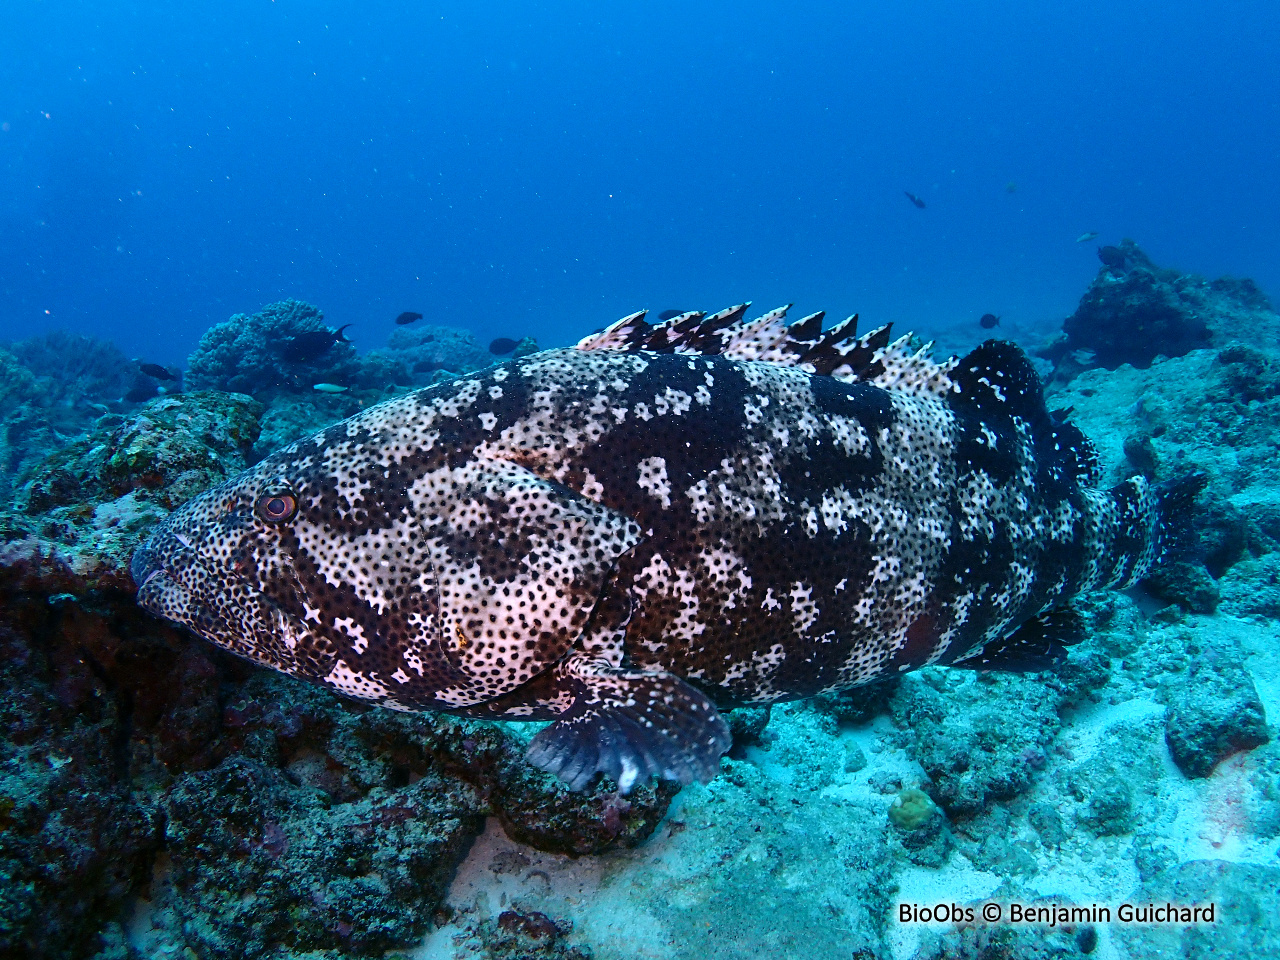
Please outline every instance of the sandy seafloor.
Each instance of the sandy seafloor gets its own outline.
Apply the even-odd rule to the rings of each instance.
[[[886,811],[894,798],[880,784],[921,782],[924,772],[897,743],[898,732],[888,717],[831,735],[803,707],[777,710],[769,728],[776,737],[769,749],[752,749],[744,762],[726,761],[727,772],[709,785],[687,787],[673,804],[667,823],[639,850],[574,860],[540,853],[509,841],[491,820],[449,890],[457,918],[436,931],[413,957],[436,960],[468,955],[468,922],[514,906],[573,920],[575,941],[590,945],[598,958],[731,958],[755,956],[847,958],[870,946],[861,935],[880,925],[893,960],[920,956],[949,925],[897,923],[898,904],[982,903],[988,900],[1112,906],[1149,900],[1136,860],[1147,847],[1159,850],[1166,870],[1197,864],[1269,867],[1267,881],[1244,890],[1256,896],[1261,916],[1233,911],[1219,900],[1217,926],[1162,929],[1100,924],[1094,956],[1101,958],[1195,955],[1237,956],[1235,947],[1275,942],[1280,933],[1276,883],[1280,873],[1280,834],[1262,838],[1249,830],[1245,808],[1258,802],[1255,761],[1245,754],[1228,759],[1207,779],[1188,780],[1174,765],[1164,744],[1164,707],[1144,685],[1120,676],[1102,690],[1103,700],[1065,712],[1053,754],[1079,765],[1106,758],[1123,739],[1149,762],[1133,781],[1144,795],[1140,836],[1099,836],[1077,829],[1056,849],[1047,849],[1025,817],[1031,802],[1049,802],[1069,824],[1075,804],[1052,784],[1053,762],[1028,794],[1004,806],[1011,814],[1005,838],[1029,856],[1013,870],[980,866],[958,849],[936,870],[893,858],[867,869],[868,845],[884,844]],[[1275,627],[1217,615],[1191,618],[1176,626],[1141,626],[1155,644],[1186,631],[1239,644],[1269,717],[1280,711],[1280,632]],[[867,767],[847,773],[843,757],[856,747],[867,756]],[[1043,930],[1033,926],[1022,931],[1035,939]]]

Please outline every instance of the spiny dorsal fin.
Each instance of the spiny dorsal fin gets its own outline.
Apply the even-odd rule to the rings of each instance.
[[[910,335],[892,341],[889,324],[858,338],[856,314],[824,332],[821,325],[825,314],[819,311],[789,325],[784,322],[790,304],[775,309],[752,321],[744,320],[749,303],[740,304],[710,315],[694,310],[653,326],[645,321],[646,310],[631,315],[577,343],[578,350],[633,351],[712,355],[798,367],[810,373],[831,376],[845,382],[863,382],[908,393],[942,396],[954,389],[950,375],[957,362],[954,358],[940,363],[929,357],[930,343],[912,353]]]

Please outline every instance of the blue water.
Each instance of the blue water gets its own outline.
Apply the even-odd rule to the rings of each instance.
[[[402,309],[475,330],[480,337],[536,335],[545,346],[566,342],[635,308],[714,308],[746,298],[765,308],[784,301],[923,328],[970,327],[988,310],[1016,327],[1055,323],[1071,310],[1097,266],[1093,243],[1074,242],[1083,231],[1100,231],[1099,244],[1134,236],[1157,261],[1202,273],[1248,275],[1280,295],[1280,14],[1274,0],[1032,3],[495,3],[149,2],[7,2],[0,40],[0,340],[60,327],[115,339],[129,354],[181,362],[210,324],[288,295],[315,302],[365,348],[381,345]]]

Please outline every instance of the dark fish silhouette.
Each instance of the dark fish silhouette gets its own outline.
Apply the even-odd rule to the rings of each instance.
[[[405,325],[410,324],[422,318],[423,314],[407,311],[399,314],[394,321],[396,325]]]
[[[670,309],[662,311],[658,314],[658,318],[662,321],[667,321],[690,311]]]
[[[336,330],[325,329],[305,332],[285,340],[279,351],[281,357],[287,361],[300,363],[314,360],[323,355],[337,342],[350,342],[343,334],[344,330],[352,324],[345,324]]]
[[[504,337],[493,339],[488,348],[491,353],[499,356],[511,353],[519,344],[519,341]]]
[[[124,395],[124,400],[131,403],[142,403],[159,395],[159,391],[155,383],[151,381],[143,383],[138,383]]]
[[[905,196],[919,209],[925,209],[926,205],[922,198],[908,191],[904,191]]]
[[[1125,253],[1120,247],[1107,245],[1100,247],[1097,252],[1099,259],[1105,266],[1115,268],[1124,268],[1127,257]]]
[[[172,381],[177,379],[177,376],[164,367],[160,365],[152,363],[141,363],[138,368],[140,372],[155,379]]]
[[[991,329],[999,325],[999,316],[988,313],[981,316],[979,321],[980,325],[983,329]]]

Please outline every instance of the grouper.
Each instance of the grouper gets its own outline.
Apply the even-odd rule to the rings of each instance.
[[[649,777],[708,781],[731,743],[721,709],[802,698],[889,678],[927,664],[1040,670],[1061,660],[1082,629],[1071,602],[1088,590],[1131,585],[1150,572],[1202,480],[1193,476],[1155,486],[1140,477],[1100,490],[1097,456],[1078,427],[1047,409],[1037,371],[1017,345],[992,339],[962,358],[942,361],[885,327],[858,337],[855,317],[824,331],[821,313],[787,325],[784,307],[750,321],[741,305],[710,315],[692,311],[652,325],[636,313],[568,348],[538,352],[389,400],[278,451],[239,476],[193,499],[156,527],[131,560],[140,605],[247,659],[382,707],[509,720],[553,721],[531,741],[527,759],[579,790],[604,773],[624,792]]]

